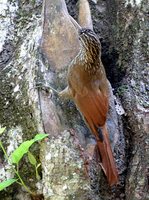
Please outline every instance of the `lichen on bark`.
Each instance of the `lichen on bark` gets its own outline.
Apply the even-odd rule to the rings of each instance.
[[[148,117],[149,119],[148,100],[148,65],[147,61],[149,51],[147,43],[148,39],[148,5],[146,0],[139,1],[109,0],[107,2],[100,0],[96,2],[90,1],[94,29],[100,38],[102,45],[102,59],[110,81],[115,88],[118,100],[112,99],[119,104],[120,99],[124,107],[123,118],[118,117],[118,121],[120,135],[117,143],[115,147],[116,160],[120,169],[120,180],[122,184],[118,189],[110,190],[104,182],[105,178],[99,187],[98,175],[93,175],[94,180],[91,180],[92,191],[90,187],[89,179],[85,179],[83,168],[83,158],[81,155],[80,147],[75,143],[75,137],[70,134],[72,130],[66,131],[65,129],[71,128],[77,132],[81,143],[85,148],[86,140],[85,136],[89,133],[80,115],[72,103],[63,101],[54,94],[48,94],[42,91],[37,91],[35,84],[36,80],[42,74],[44,81],[48,80],[56,89],[61,90],[66,84],[66,77],[67,65],[79,49],[77,34],[69,20],[64,5],[61,10],[59,2],[64,3],[64,1],[48,1],[46,14],[51,17],[45,23],[47,26],[43,33],[45,41],[45,48],[50,52],[47,61],[39,48],[39,43],[42,33],[42,25],[43,15],[41,15],[41,7],[43,2],[39,0],[33,1],[11,1],[3,0],[0,7],[1,36],[0,41],[0,65],[1,69],[0,78],[1,91],[0,92],[0,124],[7,127],[7,131],[1,137],[9,155],[22,141],[32,138],[35,133],[44,131],[49,133],[50,137],[42,143],[40,157],[42,164],[43,172],[42,179],[36,184],[34,177],[34,172],[27,170],[31,167],[25,158],[21,164],[21,168],[25,162],[26,166],[21,169],[22,175],[26,178],[27,182],[34,190],[37,185],[37,192],[43,193],[45,199],[114,199],[126,199],[145,200],[149,199],[147,191],[148,183],[148,137],[149,128]],[[5,193],[1,193],[4,199],[30,199],[29,195],[24,195],[24,191],[19,191],[18,195],[15,194],[16,186]],[[8,173],[10,166],[6,164],[5,160],[1,152],[2,158],[0,168],[0,179],[2,180],[6,178],[13,177],[13,173]],[[76,19],[78,14],[77,1],[66,1],[71,15]],[[124,139],[123,130],[122,120],[124,123],[125,137]],[[52,37],[57,39],[51,43],[49,42]],[[127,174],[126,171],[126,161],[125,152],[127,155]],[[34,151],[39,154],[38,148],[35,147]],[[114,116],[114,120],[117,120],[116,113]],[[117,121],[116,124],[112,127],[117,127]],[[112,114],[116,112],[113,109]],[[59,176],[55,176],[58,172]],[[61,168],[58,169],[59,164]]]
[[[149,97],[147,80],[149,79],[148,72],[148,62],[147,60],[149,53],[147,42],[149,39],[148,34],[149,36],[148,27],[147,29],[148,19],[147,14],[148,10],[147,1],[139,1],[133,2],[123,1],[119,2],[114,0],[116,7],[114,8],[109,6],[109,11],[111,14],[114,10],[118,13],[115,17],[114,23],[112,24],[112,28],[114,28],[115,35],[112,36],[113,44],[117,49],[119,55],[118,62],[118,68],[124,72],[124,76],[122,78],[120,87],[124,88],[123,92],[120,95],[123,106],[127,115],[124,119],[127,131],[126,139],[131,138],[129,142],[129,155],[130,161],[128,165],[126,183],[126,199],[138,199],[145,200],[149,199],[147,186],[148,184],[148,177],[147,173],[148,169],[148,133],[149,129],[148,116],[149,111],[148,107]],[[110,6],[114,1],[108,1]]]
[[[48,141],[46,146],[44,145],[41,152],[41,159],[43,167],[43,185],[44,187],[43,192],[46,200],[47,199],[53,200],[74,199],[85,199],[92,199],[92,197],[96,198],[94,194],[92,194],[88,180],[88,178],[85,173],[85,165],[83,168],[83,158],[81,158],[81,153],[80,155],[79,151],[73,150],[77,147],[75,143],[76,138],[72,136],[70,132],[69,131],[65,131],[60,133],[58,138],[52,138]]]
[[[35,3],[35,4],[23,2],[11,1],[2,1],[1,6],[2,6],[1,13],[1,22],[2,26],[1,33],[3,37],[1,41],[1,51],[0,56],[1,60],[0,65],[1,68],[0,79],[1,90],[0,95],[0,123],[1,127],[6,126],[6,131],[1,137],[1,139],[9,156],[24,140],[31,139],[36,134],[40,131],[42,131],[42,129],[40,117],[40,113],[37,108],[38,104],[38,92],[34,89],[36,73],[37,68],[36,67],[37,56],[38,40],[40,36],[40,17],[39,19],[40,14],[41,2]],[[20,164],[20,170],[25,181],[26,180],[28,185],[35,189],[35,185],[36,181],[34,177],[34,170],[27,170],[28,166],[30,166],[27,160],[25,158]],[[14,176],[14,173],[12,172],[10,163],[6,162],[1,150],[1,154],[3,158],[1,161],[0,173],[1,172],[5,171],[5,173],[1,173],[1,181]],[[7,196],[6,199],[9,198],[9,192],[6,194],[2,193],[3,197]],[[35,153],[39,151],[37,145],[34,149]],[[32,179],[28,178],[32,175]],[[10,193],[12,192],[10,189]]]

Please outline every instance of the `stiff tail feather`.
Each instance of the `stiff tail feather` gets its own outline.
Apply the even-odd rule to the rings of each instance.
[[[104,139],[103,140],[103,141],[98,140],[97,143],[99,151],[101,158],[101,166],[108,180],[110,186],[111,186],[118,183],[118,174],[114,159],[112,151],[109,140],[108,132],[107,131],[106,126],[105,124],[102,130]]]
[[[110,144],[108,133],[106,127],[106,118],[108,110],[108,101],[107,97],[103,95],[100,91],[97,92],[89,90],[87,95],[85,96],[78,94],[75,97],[75,102],[80,111],[84,117],[84,118],[90,129],[94,135],[97,141],[97,144],[101,159],[101,166],[104,172],[107,177],[108,181],[111,186],[118,183],[118,174],[115,163]],[[97,129],[98,129],[98,127],[102,129],[103,130],[99,133]]]

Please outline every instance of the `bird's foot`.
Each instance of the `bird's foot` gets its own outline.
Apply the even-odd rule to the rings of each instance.
[[[70,99],[72,96],[71,91],[70,93],[69,87],[67,87],[63,90],[59,92],[60,91],[58,91],[50,85],[48,84],[44,84],[43,82],[40,82],[36,83],[36,88],[42,89],[43,90],[48,93],[52,94],[55,93],[60,97],[64,99]]]
[[[36,84],[36,88],[38,88],[45,91],[46,93],[50,93],[50,94],[54,93],[59,94],[59,92],[50,85],[49,84],[45,84],[42,82],[37,82]]]

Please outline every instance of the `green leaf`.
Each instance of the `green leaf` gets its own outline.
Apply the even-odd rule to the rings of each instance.
[[[24,155],[25,154],[27,153],[31,145],[37,141],[41,140],[48,136],[48,134],[38,134],[33,138],[35,139],[29,140],[28,140],[24,142],[12,153],[10,157],[12,162],[13,163],[18,164],[21,159]]]
[[[29,161],[32,165],[36,166],[37,161],[36,160],[36,159],[33,154],[29,151],[28,152],[28,157]]]
[[[12,153],[10,157],[12,162],[13,163],[18,164],[21,159],[24,155],[25,154],[27,153],[29,148],[34,142],[33,138],[32,140],[29,140],[24,142]]]
[[[6,127],[2,128],[0,128],[0,136],[6,129]]]
[[[34,141],[38,141],[43,139],[49,135],[47,134],[38,134],[34,137]]]
[[[0,191],[1,191],[12,184],[18,180],[16,179],[9,179],[0,183]]]

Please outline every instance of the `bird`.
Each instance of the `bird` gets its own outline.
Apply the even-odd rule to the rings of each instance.
[[[66,88],[60,92],[59,91],[59,96],[66,98],[72,99],[83,117],[92,134],[95,136],[96,142],[96,147],[98,150],[100,158],[100,164],[103,171],[107,178],[107,180],[110,186],[117,184],[119,180],[118,176],[118,172],[111,148],[106,122],[109,106],[109,100],[108,95],[109,91],[108,80],[106,76],[106,72],[101,60],[101,45],[99,40],[97,36],[94,31],[88,28],[82,28],[78,30],[78,34],[81,47],[78,53],[70,63],[68,67],[67,80],[68,84]]]

